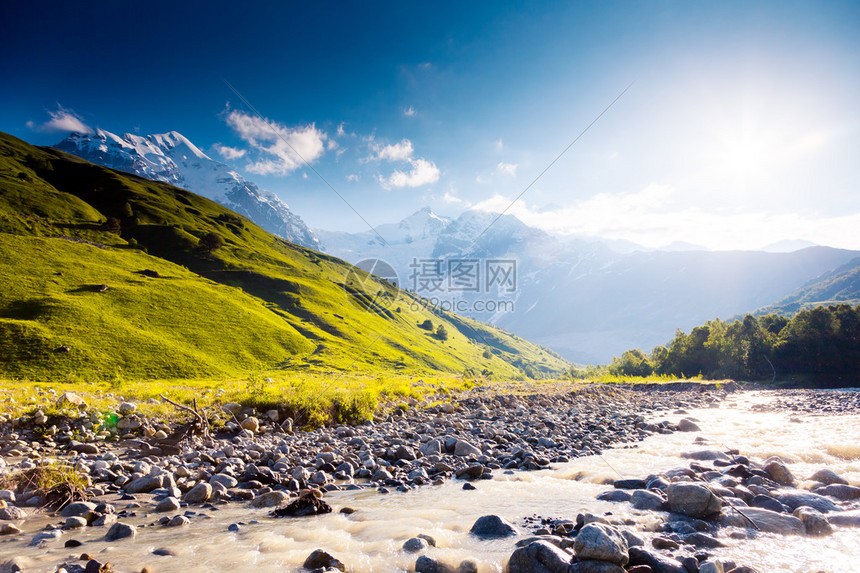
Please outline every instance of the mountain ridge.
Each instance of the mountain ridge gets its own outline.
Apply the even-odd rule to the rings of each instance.
[[[127,133],[120,136],[102,129],[97,129],[91,134],[73,133],[53,147],[100,165],[181,187],[214,200],[236,212],[249,218],[267,231],[298,244],[319,250],[321,246],[319,240],[298,215],[292,212],[287,204],[272,193],[261,189],[224,163],[212,159],[177,131],[143,136]]]

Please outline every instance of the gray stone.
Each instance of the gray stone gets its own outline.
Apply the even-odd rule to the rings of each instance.
[[[125,538],[131,537],[135,537],[136,533],[136,526],[118,522],[112,525],[105,536],[106,541],[114,541]]]
[[[860,487],[843,484],[832,484],[816,489],[814,493],[834,498],[838,500],[844,501],[860,499]]]
[[[482,539],[492,539],[518,535],[518,531],[511,523],[496,515],[487,515],[477,519],[470,530],[470,533]]]
[[[127,485],[125,489],[126,493],[132,494],[143,493],[148,493],[163,486],[163,478],[160,476],[145,476],[134,480]]]
[[[17,507],[13,506],[8,506],[0,509],[0,520],[9,521],[15,521],[24,519],[27,517],[27,513],[23,510]]]
[[[457,440],[454,449],[454,455],[460,457],[478,457],[482,455],[482,453],[480,449],[465,440]]]
[[[686,418],[679,420],[677,425],[679,431],[684,432],[696,432],[701,431],[700,427],[691,420]]]
[[[760,531],[770,533],[801,535],[805,533],[805,527],[799,518],[787,514],[774,512],[769,510],[755,507],[744,507],[742,508],[724,508],[719,518],[719,522],[723,525],[744,528],[750,527],[749,519],[753,521]]]
[[[213,487],[216,483],[223,485],[227,489],[234,488],[239,482],[233,477],[228,474],[220,474],[215,474],[210,477],[209,482]]]
[[[85,527],[89,524],[84,517],[77,516],[71,516],[67,517],[63,524],[63,529],[75,529]]]
[[[823,536],[832,534],[833,530],[830,524],[823,514],[809,507],[800,507],[794,510],[793,515],[802,521],[807,535],[814,536]]]
[[[717,560],[708,560],[703,562],[699,566],[699,573],[725,573],[725,570],[721,561]]]
[[[195,504],[196,503],[202,503],[208,500],[212,497],[213,489],[211,485],[207,483],[199,483],[185,494],[184,499],[187,503]]]
[[[170,512],[178,510],[181,506],[179,500],[173,497],[167,497],[159,502],[156,506],[155,509],[156,512]]]
[[[832,470],[826,468],[822,468],[813,473],[808,479],[812,481],[816,481],[825,485],[839,484],[844,485],[848,485],[847,481]]]
[[[45,545],[50,542],[59,539],[62,535],[62,531],[56,529],[54,530],[42,531],[36,534],[31,540],[29,544],[31,546],[40,546]]]
[[[478,573],[478,566],[477,562],[471,559],[466,559],[461,562],[458,568],[457,573]]]
[[[669,485],[667,489],[668,501],[671,511],[692,517],[700,518],[709,516],[718,513],[722,506],[721,500],[707,487],[699,483],[685,482],[677,482]]]
[[[602,493],[598,495],[596,499],[603,501],[618,502],[622,502],[631,501],[632,495],[627,491],[619,489],[615,490],[609,490]]]
[[[286,493],[282,491],[272,491],[260,495],[251,500],[250,505],[254,508],[266,508],[279,507],[289,502],[290,496]]]
[[[840,507],[831,500],[823,496],[811,492],[795,491],[790,492],[780,492],[776,494],[776,499],[793,511],[799,507],[804,506],[810,507],[824,513],[834,511],[839,511]]]
[[[624,566],[628,560],[628,545],[626,540],[619,530],[611,526],[598,523],[589,523],[583,527],[575,538],[574,550],[579,560],[590,560],[605,561]]]
[[[766,463],[764,467],[765,472],[777,483],[781,485],[790,486],[794,484],[795,480],[793,475],[784,463],[779,459],[772,459]]]
[[[700,450],[702,451],[687,452],[681,453],[681,458],[691,459],[701,461],[705,461],[722,460],[727,461],[729,460],[729,456],[722,452],[717,450]]]
[[[134,413],[136,409],[136,404],[128,402],[122,402],[119,407],[119,413],[125,416]]]
[[[851,510],[853,511],[848,511],[833,513],[828,516],[828,520],[831,524],[843,527],[860,527],[860,510]]]
[[[640,510],[659,510],[663,505],[665,500],[659,495],[653,492],[646,490],[637,490],[633,492],[630,500],[633,507]]]
[[[63,508],[60,515],[63,517],[78,516],[84,516],[88,513],[95,510],[98,504],[91,502],[81,501],[79,502],[74,502],[67,505]]]
[[[303,564],[304,568],[312,570],[317,569],[328,569],[333,568],[344,572],[346,568],[344,564],[327,552],[321,549],[316,549],[307,557]]]
[[[402,547],[403,550],[408,553],[415,553],[426,550],[430,546],[426,539],[415,537],[409,539],[405,541]]]
[[[658,554],[653,553],[645,549],[638,547],[631,547],[629,551],[629,566],[646,565],[650,567],[653,573],[688,573],[687,569],[678,562]]]
[[[179,527],[184,526],[190,524],[190,519],[183,515],[176,515],[168,521],[166,525],[169,527]]]
[[[572,564],[567,573],[626,573],[626,570],[622,567],[613,563],[602,561],[586,560]]]
[[[570,567],[572,556],[554,545],[545,541],[536,541],[528,545],[515,550],[509,560],[507,567],[507,573],[567,573]]]
[[[429,557],[422,555],[416,560],[415,567],[415,573],[455,573],[454,568]]]
[[[422,455],[427,456],[440,454],[442,451],[442,444],[440,440],[436,439],[433,439],[421,445],[419,449]]]

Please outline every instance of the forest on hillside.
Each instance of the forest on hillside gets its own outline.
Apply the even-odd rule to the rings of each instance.
[[[758,317],[748,314],[742,319],[731,322],[714,319],[686,333],[679,329],[671,343],[658,346],[649,354],[637,349],[625,351],[621,357],[615,357],[608,368],[611,374],[629,376],[669,375],[683,377],[700,375],[705,378],[758,380],[802,376],[821,381],[857,381],[860,370],[860,306],[841,304],[804,310],[789,318],[774,313]]]

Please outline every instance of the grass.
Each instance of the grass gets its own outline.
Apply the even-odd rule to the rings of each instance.
[[[28,380],[0,380],[0,414],[10,417],[32,414],[40,410],[49,417],[80,416],[76,411],[59,409],[55,402],[63,392],[70,391],[81,395],[88,403],[87,419],[100,421],[99,429],[111,429],[103,420],[115,420],[119,404],[123,401],[132,401],[138,405],[137,411],[153,419],[174,420],[184,419],[185,415],[160,400],[161,394],[181,404],[191,404],[195,399],[199,408],[207,408],[217,424],[230,418],[219,407],[224,404],[234,402],[255,409],[260,415],[271,409],[278,410],[281,415],[292,417],[297,427],[313,428],[323,425],[363,422],[394,408],[404,400],[425,401],[442,401],[452,394],[472,387],[474,382],[461,376],[440,376],[420,378],[399,374],[371,377],[355,374],[334,374],[330,375],[284,372],[258,372],[244,378],[222,379],[138,380],[115,379],[110,381],[79,379],[58,384]]]
[[[331,373],[355,373],[367,381],[381,372],[431,376],[443,373],[504,379],[559,376],[570,366],[559,355],[492,326],[415,304],[415,296],[374,278],[354,282],[355,268],[341,260],[280,240],[220,205],[181,189],[97,166],[54,149],[33,147],[11,136],[0,134],[0,284],[0,377],[56,381],[79,377],[109,381],[117,378],[142,381],[240,378],[256,371],[307,373],[325,377]],[[429,319],[450,333],[443,341],[417,326]],[[212,233],[224,244],[212,253],[198,248],[200,239]],[[109,218],[119,220],[119,232],[105,224]],[[156,271],[156,279],[141,271]]]
[[[44,500],[44,505],[53,509],[57,510],[72,502],[86,499],[85,491],[89,484],[88,477],[78,472],[72,465],[53,460],[49,460],[36,467],[14,473],[7,476],[0,476],[0,489],[6,489],[23,491],[27,489]]]

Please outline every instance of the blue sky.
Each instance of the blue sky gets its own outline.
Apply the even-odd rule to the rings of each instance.
[[[0,4],[0,52],[4,81],[0,90],[0,129],[36,144],[53,145],[72,127],[144,134],[178,130],[208,153],[284,198],[312,227],[361,231],[365,224],[276,138],[225,84],[228,80],[372,225],[395,221],[428,204],[442,214],[455,215],[467,207],[501,211],[630,83],[633,87],[509,210],[528,223],[556,233],[627,239],[653,247],[680,240],[713,248],[755,248],[787,238],[860,249],[860,5],[856,2],[721,2],[343,3],[110,3]]]

